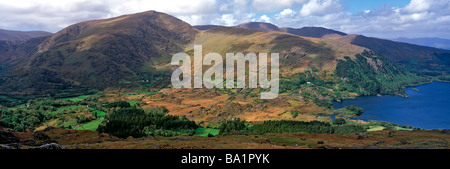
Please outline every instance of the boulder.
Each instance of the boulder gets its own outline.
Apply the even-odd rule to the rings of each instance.
[[[368,137],[366,134],[359,134],[357,138],[359,140],[364,139]]]
[[[400,145],[412,144],[407,141],[403,140],[398,143]]]
[[[33,132],[33,137],[35,141],[37,141],[41,143],[52,143],[56,141],[51,140],[51,138],[46,134],[41,131],[39,131],[34,133]]]
[[[50,144],[45,144],[37,147],[31,148],[34,149],[66,149],[60,145],[56,143],[48,143]]]
[[[0,144],[4,144],[15,143],[20,141],[18,137],[17,137],[12,133],[8,131],[1,131],[0,129]]]
[[[383,140],[379,141],[378,140],[375,144],[375,145],[385,143],[385,141]]]
[[[17,149],[15,147],[7,145],[0,145],[0,149]]]

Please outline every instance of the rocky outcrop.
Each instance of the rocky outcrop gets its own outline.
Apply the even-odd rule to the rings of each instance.
[[[66,149],[60,145],[56,143],[48,143],[50,144],[45,144],[31,149]]]
[[[13,133],[6,131],[0,131],[0,144],[6,144],[15,143],[20,141],[18,137],[16,137]]]

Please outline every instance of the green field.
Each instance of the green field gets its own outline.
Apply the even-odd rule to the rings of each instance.
[[[93,108],[89,108],[90,110],[100,118],[96,120],[90,122],[82,125],[76,128],[75,130],[89,130],[96,131],[98,127],[102,122],[104,119],[106,115],[106,113],[102,111],[96,110]]]
[[[396,126],[395,129],[398,130],[412,131],[414,129],[404,128]]]
[[[130,101],[126,101],[131,105],[129,106],[133,106],[137,104],[137,103],[139,103],[134,100],[128,100]]]
[[[386,129],[386,127],[380,126],[375,126],[367,130],[367,131],[371,132],[369,131],[380,131]]]
[[[96,110],[93,108],[89,108],[91,111],[99,117],[103,117],[106,116],[106,113],[102,111]]]
[[[214,136],[218,135],[219,134],[219,130],[218,129],[204,128],[198,128],[195,130],[195,134],[192,136],[199,136],[208,137],[208,134],[210,134]]]
[[[102,122],[104,119],[104,117],[102,117],[98,119],[82,125],[76,128],[75,130],[87,130],[96,131],[98,127]]]
[[[93,95],[85,95],[81,96],[69,98],[65,98],[60,100],[69,100],[75,102],[82,101],[86,98],[91,96]]]

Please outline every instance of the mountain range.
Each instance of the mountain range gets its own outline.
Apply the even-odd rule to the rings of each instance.
[[[394,41],[402,42],[419,45],[424,46],[426,46],[450,50],[450,39],[436,38],[410,38],[400,37],[402,38],[391,39]]]
[[[113,87],[132,86],[140,86],[144,80],[151,83],[143,85],[154,87],[160,85],[167,84],[173,67],[169,63],[173,54],[180,52],[185,52],[192,55],[194,44],[203,44],[203,53],[216,52],[223,55],[230,52],[280,53],[281,72],[283,76],[287,77],[310,70],[318,70],[324,72],[334,72],[340,60],[345,60],[346,56],[354,60],[358,54],[368,51],[364,56],[370,64],[372,69],[380,70],[389,61],[413,71],[421,74],[434,75],[446,74],[450,69],[450,51],[446,50],[403,43],[357,35],[350,35],[337,31],[320,27],[288,28],[280,28],[272,24],[252,22],[230,27],[210,25],[202,26],[192,26],[185,22],[170,15],[154,11],[140,13],[105,19],[82,22],[70,26],[50,36],[33,38],[26,41],[0,41],[0,94],[8,94],[13,93],[20,94],[43,93],[57,89],[63,90],[81,86],[103,90]]]
[[[34,38],[41,37],[50,36],[53,34],[48,32],[42,31],[15,31],[0,29],[0,41],[25,41]]]
[[[304,37],[310,37],[336,40],[367,48],[373,51],[381,54],[388,58],[391,61],[403,66],[407,67],[411,70],[419,73],[428,74],[446,74],[449,70],[448,65],[450,65],[450,51],[448,50],[431,47],[428,45],[421,46],[416,44],[425,44],[423,43],[413,43],[415,44],[405,43],[410,41],[398,42],[394,41],[352,34],[349,35],[345,33],[320,27],[305,27],[298,29],[285,27],[281,28],[269,23],[255,22],[248,23],[244,23],[233,27],[267,32],[274,31],[279,31],[301,36]],[[193,26],[202,30],[210,29],[216,27],[213,25],[207,25],[203,26]],[[396,41],[402,41],[401,39]]]

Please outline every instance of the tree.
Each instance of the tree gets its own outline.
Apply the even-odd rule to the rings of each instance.
[[[343,125],[347,123],[345,119],[341,118],[338,118],[334,120],[333,123],[335,125]]]

